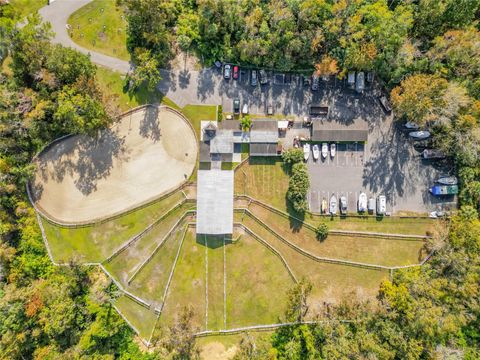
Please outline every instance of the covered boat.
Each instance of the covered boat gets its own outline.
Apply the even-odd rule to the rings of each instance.
[[[358,200],[358,211],[361,212],[365,212],[367,209],[367,196],[364,192],[360,193]]]
[[[409,136],[414,139],[421,140],[429,138],[431,134],[430,133],[429,131],[414,131],[409,133]]]
[[[314,144],[312,148],[313,156],[314,160],[318,160],[319,159],[320,151],[319,147],[316,143],[315,146]]]
[[[459,194],[458,193],[458,186],[456,185],[434,185],[430,190],[431,193],[436,196],[451,195]]]
[[[308,161],[310,154],[310,144],[306,143],[303,145],[304,157],[305,161]]]
[[[445,185],[456,185],[458,184],[458,180],[457,177],[453,176],[445,176],[447,177],[442,177],[436,180],[437,183]]]
[[[337,197],[336,199],[335,195],[332,195],[330,199],[330,203],[329,210],[330,214],[335,215],[337,212]]]

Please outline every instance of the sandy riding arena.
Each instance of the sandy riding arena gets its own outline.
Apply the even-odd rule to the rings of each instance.
[[[198,149],[194,132],[185,119],[174,111],[164,107],[149,107],[125,116],[111,128],[103,131],[94,138],[82,135],[70,137],[56,143],[41,153],[36,160],[37,169],[35,178],[31,186],[32,197],[39,209],[60,222],[73,223],[86,222],[117,214],[155,198],[181,185],[192,174],[196,162]]]

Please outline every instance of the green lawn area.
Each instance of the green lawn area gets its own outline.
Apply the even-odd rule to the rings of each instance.
[[[196,328],[200,331],[205,329],[206,296],[206,288],[205,277],[206,273],[205,250],[205,246],[197,242],[194,229],[188,229],[175,270],[169,290],[164,309],[160,319],[159,327],[162,328],[172,323],[177,315],[187,306],[191,306],[194,312],[194,317],[193,322]]]
[[[120,281],[124,286],[128,286],[127,281],[133,274],[143,261],[148,258],[157,246],[163,239],[186,211],[195,205],[190,203],[185,203],[180,207],[173,211],[160,222],[154,226],[152,230],[109,262],[104,264],[108,271]]]
[[[296,226],[291,228],[289,219],[267,210],[258,205],[251,204],[249,208],[252,214],[268,225],[268,227],[287,240],[317,256],[338,259],[388,266],[398,266],[419,263],[426,255],[423,250],[424,245],[424,241],[392,239],[373,237],[344,236],[330,234],[324,241],[317,240],[315,232],[305,226],[301,227]]]
[[[312,310],[318,309],[325,302],[337,302],[346,296],[351,296],[352,292],[356,293],[361,299],[373,299],[377,294],[379,285],[384,279],[388,278],[388,272],[335,264],[326,263],[314,261],[298,252],[278,239],[254,220],[247,216],[243,217],[242,214],[237,213],[233,215],[235,220],[241,222],[259,236],[280,252],[287,262],[297,279],[304,277],[310,280],[313,285],[313,289],[310,302],[312,306]]]
[[[22,18],[31,14],[37,11],[48,4],[48,0],[10,0],[10,4],[17,10]]]
[[[77,228],[66,228],[57,226],[49,223],[45,220],[43,222],[46,233],[54,259],[58,262],[66,262],[73,258],[81,262],[101,262],[114,252],[119,246],[136,234],[139,233],[152,222],[184,199],[182,192],[178,191],[165,198],[140,209],[101,224]]]
[[[150,337],[152,330],[155,325],[156,319],[156,315],[153,310],[150,310],[139,304],[135,301],[128,297],[123,295],[115,300],[115,305],[119,310],[128,320],[139,332],[141,337],[148,340]]]
[[[71,26],[69,33],[73,41],[85,48],[124,60],[129,60],[130,56],[126,47],[126,39],[127,21],[125,17],[122,19],[124,12],[122,8],[116,5],[116,0],[95,0],[90,3],[80,8],[69,17],[68,22]]]
[[[186,105],[182,110],[182,112],[190,121],[196,132],[199,139],[200,139],[200,128],[201,120],[211,120],[216,121],[216,106],[206,105]]]
[[[238,242],[226,245],[227,285],[227,328],[232,328],[263,324],[276,323],[285,310],[286,302],[286,293],[294,283],[283,263],[274,253],[249,235],[242,235]]]
[[[266,202],[279,209],[287,212],[287,206],[286,193],[288,188],[289,176],[284,170],[282,161],[278,158],[251,158],[239,168],[237,168],[235,175],[235,194],[246,194],[258,200]]]
[[[184,226],[181,226],[168,237],[166,241],[159,250],[138,274],[128,288],[129,291],[140,297],[148,302],[153,302],[155,307],[158,307],[163,299],[165,289],[180,243],[185,231]]]
[[[208,315],[207,330],[217,330],[224,329],[224,255],[223,238],[219,237],[210,236],[206,239],[208,258]],[[201,241],[203,241],[205,237],[201,236]]]

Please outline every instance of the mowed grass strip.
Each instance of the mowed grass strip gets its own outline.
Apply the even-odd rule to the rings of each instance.
[[[178,315],[182,312],[185,307],[191,307],[194,313],[193,323],[196,329],[200,331],[205,329],[206,298],[205,253],[205,245],[197,243],[194,229],[188,229],[181,251],[168,292],[165,305],[161,315],[159,327],[164,328],[173,323]]]
[[[80,8],[69,17],[68,23],[71,27],[68,32],[74,42],[88,49],[124,60],[129,60],[130,56],[127,50],[126,41],[127,21],[122,7],[117,6],[115,0],[95,0],[90,3]]]
[[[295,275],[299,279],[304,277],[310,280],[313,285],[313,289],[310,301],[313,308],[318,310],[324,302],[336,303],[346,296],[357,296],[361,299],[373,299],[377,294],[380,283],[388,277],[389,272],[362,268],[345,265],[325,263],[315,261],[307,257],[296,251],[278,239],[254,220],[247,216],[243,218],[243,224],[280,252],[285,259]],[[236,221],[241,221],[243,215],[238,213],[234,215]]]
[[[150,303],[153,303],[154,307],[158,308],[163,300],[164,293],[173,264],[185,230],[183,222],[174,232],[169,235],[165,242],[159,250],[138,274],[127,289],[132,293]]]
[[[126,296],[123,295],[115,300],[115,305],[118,309],[123,315],[139,332],[140,337],[146,340],[149,339],[154,326],[155,326],[156,318],[157,317],[153,310],[148,309]]]
[[[420,240],[403,240],[390,238],[351,236],[336,235],[330,234],[325,240],[321,241],[317,240],[315,232],[308,228],[297,223],[292,225],[291,221],[285,217],[268,210],[261,206],[252,203],[249,208],[253,215],[263,222],[271,229],[284,238],[299,247],[313,254],[318,256],[386,266],[396,266],[412,264],[418,264],[426,255],[424,248],[424,242]]]
[[[267,203],[283,211],[287,211],[287,205],[286,194],[288,189],[289,177],[288,173],[284,170],[283,163],[279,158],[250,158],[247,163],[238,168],[235,174],[235,193],[248,195],[253,198]]]
[[[217,330],[224,329],[224,259],[223,236],[211,236],[197,235],[197,242],[207,246],[208,260],[208,315],[207,330]]]
[[[51,224],[45,220],[43,222],[45,230],[54,260],[58,262],[67,262],[72,259],[82,262],[102,262],[116,250],[116,249],[135,235],[139,233],[174,206],[182,201],[184,197],[180,190],[171,194],[167,197],[142,208],[101,224],[77,228],[69,228],[61,227]]]
[[[29,15],[37,11],[48,4],[48,0],[10,0],[9,2],[15,10],[19,12],[21,18]]]
[[[198,139],[200,139],[201,121],[204,120],[209,120],[213,121],[216,120],[216,106],[206,105],[187,105],[182,109],[182,113],[188,118],[195,130],[197,134]]]
[[[268,248],[249,235],[243,234],[239,240],[226,246],[227,282],[227,329],[263,324],[277,323],[279,318],[285,309],[287,291],[292,287],[294,283],[287,270],[279,258]]]
[[[162,221],[157,224],[146,234],[110,261],[105,263],[104,265],[111,274],[125,286],[128,286],[127,281],[139,267],[150,255],[186,211],[193,208],[195,204],[189,203],[184,203],[183,205],[172,211]]]

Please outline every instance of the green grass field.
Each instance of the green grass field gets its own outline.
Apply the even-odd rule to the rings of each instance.
[[[66,262],[72,259],[76,259],[81,262],[100,262],[106,259],[110,255],[122,244],[133,236],[139,233],[152,222],[184,199],[183,194],[178,191],[159,201],[155,202],[150,205],[117,218],[98,225],[89,226],[77,228],[66,228],[57,226],[44,221],[43,222],[45,230],[54,259],[58,262]]]
[[[155,325],[155,322],[157,317],[153,310],[150,310],[139,304],[130,298],[124,295],[115,300],[115,305],[125,318],[139,331],[139,335],[144,339],[148,340]]]
[[[48,0],[10,0],[10,4],[16,9],[22,18],[31,14],[37,11],[48,4]]]
[[[280,259],[267,248],[249,235],[244,234],[237,242],[226,246],[227,284],[227,327],[232,328],[250,326],[258,324],[267,324],[276,323],[285,310],[286,302],[286,292],[294,283]]]
[[[418,263],[427,255],[422,250],[424,247],[424,241],[411,240],[391,239],[375,237],[367,237],[335,235],[330,234],[325,240],[321,241],[317,240],[315,232],[306,227],[294,229],[290,229],[288,219],[274,213],[270,212],[265,216],[266,211],[258,212],[251,205],[251,210],[254,216],[266,223],[268,227],[287,240],[299,247],[317,256],[387,266],[398,266]]]
[[[216,120],[216,106],[206,105],[187,105],[182,109],[182,113],[189,119],[197,134],[198,138],[200,138],[200,128],[201,120]]]
[[[117,6],[115,0],[95,0],[90,3],[80,8],[69,17],[68,22],[71,27],[69,33],[73,41],[85,48],[124,60],[129,60],[130,56],[126,47],[126,38],[127,22],[122,8]]]

